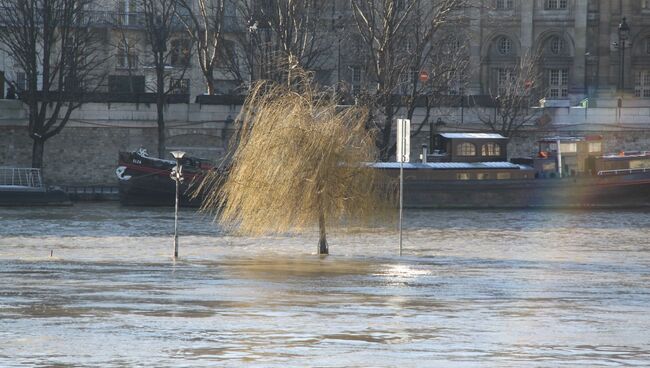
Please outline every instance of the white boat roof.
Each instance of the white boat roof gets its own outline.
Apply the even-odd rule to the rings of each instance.
[[[506,137],[496,133],[440,133],[441,136],[445,138],[456,139],[506,139]]]
[[[516,164],[508,162],[476,162],[472,163],[466,162],[436,162],[432,163],[404,163],[404,169],[429,169],[438,170],[461,169],[517,169],[522,170],[527,169],[531,169],[529,166]],[[379,162],[377,163],[373,163],[368,166],[381,169],[400,169],[400,163],[396,162]]]

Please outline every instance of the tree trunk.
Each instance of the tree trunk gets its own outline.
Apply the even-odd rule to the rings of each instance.
[[[215,91],[214,82],[210,80],[206,80],[207,94],[210,95],[214,95],[215,93]]]
[[[319,239],[318,254],[321,255],[325,255],[329,254],[327,241],[326,237],[326,233],[325,216],[321,206],[321,209],[319,215],[319,235],[320,233]]]
[[[165,82],[164,55],[157,55],[156,78],[156,99],[157,117],[158,139],[158,157],[162,159],[165,158],[166,150],[166,143],[165,128],[164,113],[165,101],[166,97],[165,92]]]
[[[157,117],[158,139],[158,158],[165,158],[166,144],[165,127],[164,114],[163,110],[164,108],[164,104],[158,101],[157,106]]]
[[[214,95],[215,93],[215,86],[214,79],[212,71],[210,71],[205,74],[205,80],[207,89],[207,93],[210,95]]]
[[[32,164],[33,169],[34,168],[42,168],[44,152],[44,146],[45,140],[44,140],[40,138],[33,138]]]
[[[387,162],[389,160],[391,151],[390,149],[391,147],[390,143],[392,131],[393,118],[394,116],[392,104],[389,103],[386,107],[385,119],[384,124],[384,129],[382,130],[380,146],[380,157],[381,161]]]

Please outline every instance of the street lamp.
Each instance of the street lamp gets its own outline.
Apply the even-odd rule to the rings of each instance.
[[[253,82],[254,78],[253,73],[254,75],[254,64],[255,60],[254,49],[254,36],[255,38],[257,33],[258,27],[258,21],[252,18],[248,21],[248,28],[250,36],[249,39],[249,44],[250,52],[249,56],[250,64],[249,62],[250,68],[250,83],[251,89]]]
[[[630,28],[626,21],[626,17],[623,17],[621,22],[618,27],[618,41],[617,46],[619,50],[620,58],[620,67],[619,82],[618,87],[621,94],[624,92],[625,87],[624,80],[625,76],[624,72],[625,62],[625,50],[626,42],[629,38],[630,32]]]
[[[182,151],[172,151],[171,153],[176,161],[176,165],[171,172],[170,176],[172,180],[176,181],[175,202],[175,211],[174,234],[174,254],[173,258],[176,259],[178,258],[178,219],[179,197],[179,187],[180,183],[184,180],[182,172],[182,167],[181,160],[185,155],[186,153]]]

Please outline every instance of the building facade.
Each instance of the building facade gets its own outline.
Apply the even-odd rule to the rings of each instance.
[[[650,0],[476,0],[480,6],[466,10],[465,38],[469,69],[462,91],[453,92],[469,95],[483,95],[494,94],[516,64],[526,55],[537,55],[547,100],[563,100],[572,105],[585,98],[612,98],[624,91],[627,98],[650,99]],[[150,92],[155,79],[150,60],[151,43],[144,34],[141,10],[137,0],[99,0],[89,11],[94,31],[100,33],[106,45],[105,54],[108,78],[100,89],[107,92]],[[332,85],[341,82],[348,84],[354,94],[373,83],[360,60],[363,51],[351,21],[349,1],[333,0],[321,8],[323,21],[320,30],[330,46],[319,57],[322,61],[314,64],[319,82]],[[252,79],[265,77],[269,72],[268,61],[273,53],[271,37],[251,22],[252,13],[244,14],[236,0],[226,2],[224,22],[225,39],[228,43],[239,45],[235,54],[242,67],[235,73],[224,65],[216,69],[217,94],[242,94]],[[206,92],[202,74],[194,57],[186,58],[189,40],[179,23],[175,33],[167,46],[170,50],[168,84],[173,93],[195,96]],[[10,55],[0,51],[0,83],[5,96],[10,81],[19,88],[25,88],[24,73],[17,69]],[[619,39],[619,27],[625,17],[630,32],[623,41]],[[249,9],[263,3],[255,1]]]

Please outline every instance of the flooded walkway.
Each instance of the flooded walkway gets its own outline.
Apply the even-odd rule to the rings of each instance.
[[[316,236],[253,239],[222,234],[206,217],[185,210],[181,216],[180,262],[171,262],[173,214],[169,209],[130,209],[111,204],[80,204],[68,209],[0,209],[0,366],[63,366],[114,367],[132,366],[389,367],[650,367],[650,214],[642,212],[465,211],[406,211],[405,257],[397,257],[397,234],[393,228],[351,229],[330,236],[330,257],[315,256]]]

